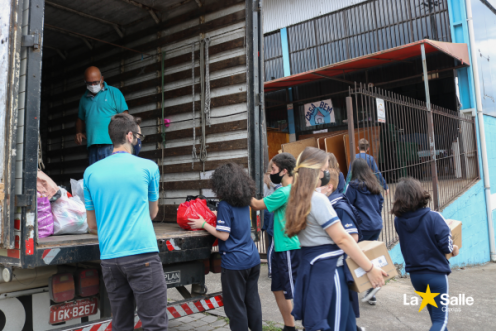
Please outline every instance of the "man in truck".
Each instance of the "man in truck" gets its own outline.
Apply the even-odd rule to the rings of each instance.
[[[113,116],[108,127],[108,132],[113,145],[113,151],[111,155],[87,168],[84,174],[84,186],[85,204],[90,233],[98,235],[102,273],[112,310],[112,330],[132,330],[134,326],[134,314],[136,306],[144,330],[150,331],[167,330],[168,321],[167,312],[167,288],[152,221],[158,213],[159,185],[160,174],[157,164],[152,161],[132,155],[139,137],[143,137],[139,125],[139,119],[127,114],[119,114]]]
[[[113,115],[119,114],[124,112],[128,114],[128,106],[122,93],[119,89],[107,85],[100,71],[97,67],[92,66],[87,68],[84,74],[84,79],[87,89],[80,100],[78,118],[76,124],[76,135],[75,140],[78,145],[82,145],[83,139],[87,139],[87,144],[89,160],[90,165],[110,155],[113,149],[111,140],[108,131],[108,126]],[[86,125],[86,135],[84,131]]]

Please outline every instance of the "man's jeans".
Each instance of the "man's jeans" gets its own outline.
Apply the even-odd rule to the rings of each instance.
[[[96,145],[91,145],[88,149],[89,166],[90,165],[91,165],[98,161],[103,159],[112,154],[113,150],[113,145],[111,144],[94,144]]]
[[[112,259],[101,260],[101,264],[104,282],[107,290],[111,306],[112,316],[112,331],[130,331],[134,330],[134,318],[136,305],[138,309],[137,313],[142,323],[143,330],[150,331],[166,331],[168,326],[167,305],[167,289],[161,261],[157,253],[142,254]]]

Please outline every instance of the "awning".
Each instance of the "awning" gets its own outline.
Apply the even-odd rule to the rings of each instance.
[[[446,54],[459,61],[464,66],[469,66],[469,56],[467,44],[461,43],[456,43],[442,42],[425,39],[416,42],[363,56],[347,60],[302,73],[265,82],[264,87],[265,92],[269,92],[287,88],[323,79],[342,75],[346,73],[362,70],[394,62],[400,62],[413,57],[421,56],[421,49],[420,45],[424,42],[426,54],[437,52],[441,52]]]

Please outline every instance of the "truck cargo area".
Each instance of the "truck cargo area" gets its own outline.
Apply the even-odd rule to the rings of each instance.
[[[187,195],[209,194],[208,176],[201,176],[200,172],[212,170],[221,163],[234,160],[247,166],[247,132],[245,16],[245,0],[169,1],[145,3],[155,14],[119,0],[108,1],[91,1],[79,4],[71,1],[46,2],[42,63],[40,131],[42,158],[46,173],[59,185],[63,185],[70,189],[69,179],[81,179],[88,162],[86,141],[80,147],[74,140],[79,101],[86,89],[83,80],[84,70],[91,65],[99,67],[107,84],[119,88],[124,95],[131,114],[142,118],[142,133],[146,136],[140,156],[157,162],[162,173],[159,214],[154,224],[157,240],[164,241],[172,239],[208,236],[205,231],[191,232],[182,230],[175,224],[177,204],[184,202]],[[53,236],[37,240],[40,249],[55,247],[98,244],[95,236],[86,234]],[[210,122],[201,140],[205,93],[211,95],[211,107]],[[66,8],[86,13],[88,6],[101,18],[116,23],[114,26],[80,16]],[[199,151],[205,147],[205,159],[192,160],[193,145]],[[163,117],[172,121],[168,129],[162,124],[162,99],[164,103]],[[194,141],[193,134],[194,125],[198,131]],[[160,132],[165,129],[165,138]]]

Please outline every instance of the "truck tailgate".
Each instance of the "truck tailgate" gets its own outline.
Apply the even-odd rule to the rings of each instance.
[[[159,253],[163,263],[174,263],[205,259],[209,258],[210,254],[215,238],[204,231],[187,231],[180,228],[177,224],[167,223],[153,223],[159,248]],[[100,257],[97,237],[89,234],[83,234],[81,235],[70,235],[52,236],[38,240],[36,265],[41,266],[68,263],[76,263],[85,261],[98,260]]]

